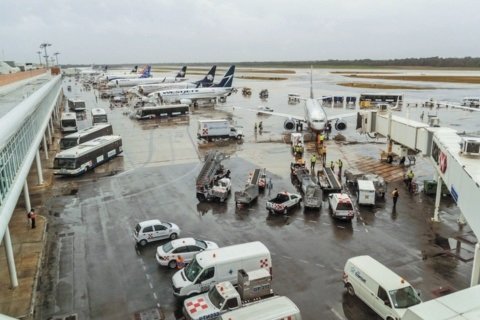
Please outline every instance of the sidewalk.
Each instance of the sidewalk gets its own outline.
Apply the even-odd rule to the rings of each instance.
[[[45,160],[45,152],[40,149],[40,154],[42,163],[44,183],[42,185],[38,185],[35,161],[33,161],[32,167],[27,178],[29,187],[31,205],[36,211],[37,215],[36,224],[36,228],[32,230],[30,222],[27,218],[23,194],[21,194],[9,224],[9,228],[13,246],[14,256],[19,286],[11,289],[10,277],[3,242],[0,249],[0,313],[17,318],[31,319],[34,310],[35,300],[35,295],[44,247],[46,237],[47,221],[45,217],[48,213],[43,211],[43,198],[45,193],[51,187],[53,180],[53,171],[52,173],[53,160],[58,148],[59,131],[55,125],[56,129],[53,147],[49,149],[49,159]]]

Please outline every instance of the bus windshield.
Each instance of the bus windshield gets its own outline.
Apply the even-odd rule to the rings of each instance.
[[[77,139],[75,138],[64,138],[60,140],[60,149],[62,149],[62,150],[71,148],[77,145]]]
[[[75,169],[75,159],[61,158],[56,158],[55,161],[54,167],[57,168],[71,169]]]
[[[93,119],[94,123],[106,123],[108,122],[107,117],[106,115],[96,115],[98,116],[94,116]]]
[[[68,119],[69,120],[63,120],[61,121],[61,125],[64,127],[72,126],[76,126],[76,120],[72,120]]]

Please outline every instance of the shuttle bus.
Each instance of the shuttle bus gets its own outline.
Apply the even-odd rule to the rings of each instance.
[[[361,94],[359,100],[359,104],[360,108],[365,108],[374,107],[378,104],[388,104],[392,107],[400,109],[403,104],[404,98],[403,94],[396,94],[374,93],[369,93],[365,94]]]
[[[462,106],[472,107],[476,107],[476,108],[480,107],[480,98],[478,97],[464,97],[462,101]]]
[[[100,124],[104,123],[108,123],[108,120],[107,115],[105,109],[101,108],[93,108],[91,111],[92,121],[92,125]]]
[[[59,152],[56,156],[54,162],[54,175],[75,176],[82,174],[91,169],[113,158],[122,152],[122,138],[119,136],[111,135],[97,138],[79,145],[70,149]]]
[[[189,106],[185,104],[173,104],[171,105],[167,105],[147,106],[138,108],[135,113],[135,118],[140,119],[151,119],[157,117],[159,117],[185,115],[189,114]]]
[[[77,99],[69,99],[68,102],[68,106],[71,111],[75,111],[76,112],[81,111],[85,111],[86,109],[85,101]]]
[[[113,134],[113,130],[111,124],[100,124],[84,129],[78,131],[78,132],[70,134],[64,137],[60,141],[60,149],[65,150],[76,146],[83,143],[94,139],[99,137]]]
[[[68,112],[64,112],[61,117],[60,125],[61,127],[61,131],[64,132],[75,132],[77,131],[77,127],[76,114],[74,113]]]

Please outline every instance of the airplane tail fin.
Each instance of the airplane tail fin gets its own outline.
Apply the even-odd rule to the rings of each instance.
[[[187,66],[183,66],[180,70],[175,77],[176,78],[184,78],[186,74]]]
[[[313,90],[313,67],[311,64],[311,70],[310,85],[310,99],[314,99]]]
[[[225,75],[217,86],[218,87],[232,87],[234,74],[235,69],[235,65],[232,65],[228,70]]]
[[[216,65],[214,65],[203,79],[195,82],[195,83],[197,86],[198,87],[210,87],[213,83],[213,82],[215,75],[216,69]]]
[[[135,65],[132,70],[131,73],[137,73],[138,69],[138,65]]]
[[[148,65],[143,69],[143,71],[140,77],[141,78],[147,78],[151,77],[150,70],[151,72],[151,67],[152,66]]]

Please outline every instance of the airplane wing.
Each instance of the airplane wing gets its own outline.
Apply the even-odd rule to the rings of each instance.
[[[349,113],[334,115],[328,115],[327,113],[327,118],[329,121],[336,120],[348,117],[352,117],[357,115],[357,112],[353,112]]]
[[[289,118],[301,121],[306,121],[305,117],[303,116],[294,115],[283,113],[259,110],[258,109],[244,108],[240,107],[236,107],[234,108],[242,109],[259,113],[269,115],[273,115],[286,118]]]
[[[471,111],[478,111],[476,112],[480,111],[480,109],[478,108],[469,107],[463,106],[451,105],[450,104],[451,108],[460,109]]]

